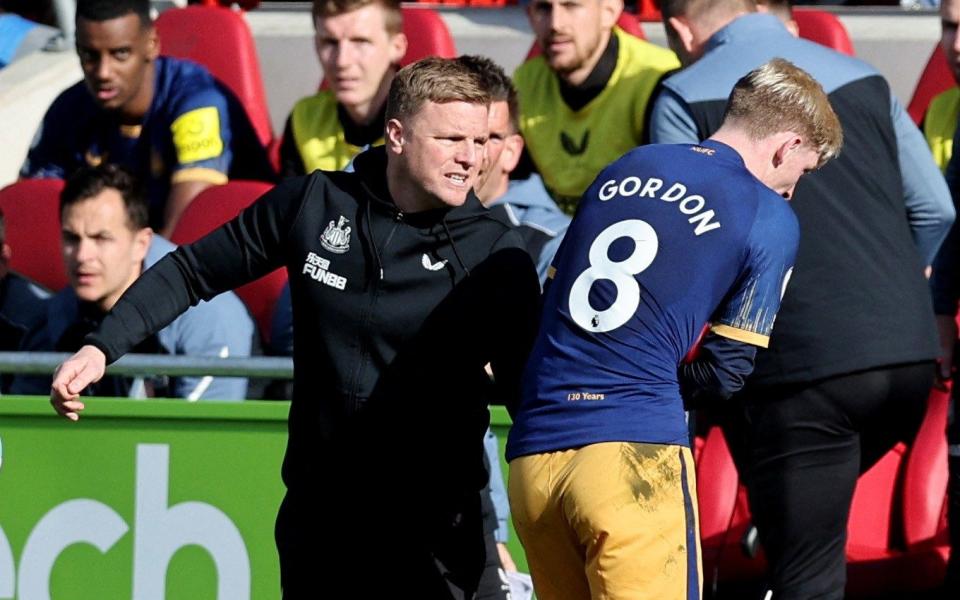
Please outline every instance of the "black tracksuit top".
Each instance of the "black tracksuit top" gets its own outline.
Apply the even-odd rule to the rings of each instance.
[[[195,243],[179,248],[150,269],[126,292],[97,332],[86,338],[113,361],[190,306],[284,266],[289,272],[294,318],[294,391],[289,420],[289,441],[283,468],[284,481],[291,491],[304,490],[321,478],[350,477],[367,466],[404,455],[417,464],[397,464],[403,485],[434,485],[442,494],[480,489],[484,482],[481,440],[490,416],[480,394],[485,382],[484,364],[492,363],[502,398],[509,402],[518,396],[520,374],[536,330],[539,290],[536,272],[519,235],[482,206],[471,191],[464,206],[403,215],[390,198],[385,179],[386,153],[381,147],[356,158],[356,172],[319,172],[282,182],[231,221]]]

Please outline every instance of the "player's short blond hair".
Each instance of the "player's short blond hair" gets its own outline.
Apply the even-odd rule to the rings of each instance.
[[[402,31],[402,16],[400,0],[313,0],[312,7],[312,15],[315,23],[320,19],[336,16],[357,10],[370,5],[379,5],[383,12],[385,28],[388,34],[395,35]]]
[[[821,165],[837,155],[842,144],[842,127],[821,85],[806,72],[785,59],[776,58],[750,72],[737,82],[728,100],[724,121],[732,120],[754,140],[761,140],[782,131],[792,131],[802,135],[810,146],[817,150]]]
[[[417,113],[425,102],[430,101],[437,103],[460,102],[489,105],[491,100],[490,93],[483,84],[483,80],[478,72],[463,61],[434,57],[428,57],[400,69],[392,81],[388,96],[385,116],[386,120],[397,119],[401,121]]]

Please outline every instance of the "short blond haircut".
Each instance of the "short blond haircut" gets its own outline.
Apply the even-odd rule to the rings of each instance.
[[[753,139],[758,141],[782,131],[793,131],[803,136],[809,145],[818,152],[821,166],[839,153],[842,143],[842,127],[821,85],[806,72],[785,59],[775,58],[750,72],[737,82],[728,100],[724,121],[732,120]]]
[[[400,0],[313,0],[312,7],[312,15],[315,23],[319,20],[347,13],[372,5],[379,5],[383,11],[385,27],[388,34],[393,35],[399,34],[402,30],[402,16]]]
[[[428,57],[400,69],[392,81],[388,96],[385,117],[387,121],[394,119],[403,120],[418,112],[425,102],[430,101],[435,103],[464,102],[489,106],[491,99],[490,93],[485,87],[479,73],[462,61],[437,57]]]

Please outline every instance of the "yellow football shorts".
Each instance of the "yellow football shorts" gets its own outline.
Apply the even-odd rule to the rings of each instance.
[[[700,600],[702,583],[694,465],[690,449],[673,445],[618,442],[592,444],[581,448],[519,457],[510,462],[509,495],[514,524],[526,552],[537,597],[541,600],[617,599]]]

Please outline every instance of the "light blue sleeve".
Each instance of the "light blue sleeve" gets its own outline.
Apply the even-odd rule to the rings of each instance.
[[[189,309],[158,334],[161,343],[171,354],[191,356],[246,357],[250,355],[254,328],[253,322],[239,298],[230,291]],[[205,377],[183,377],[175,379],[174,396],[191,400],[244,400],[247,389],[247,378]]]
[[[955,217],[955,211],[948,186],[935,163],[923,136],[896,98],[891,99],[891,115],[897,139],[899,164],[902,176],[904,197],[908,221],[915,244],[925,265],[931,264]]]
[[[484,449],[490,466],[489,483],[491,498],[497,520],[497,528],[495,532],[495,538],[498,543],[507,543],[509,535],[508,521],[510,517],[509,504],[502,472],[500,465],[498,437],[488,428],[484,438]]]
[[[685,101],[669,88],[664,87],[657,99],[652,110],[649,127],[651,143],[657,144],[682,143],[697,143],[701,141],[698,129]]]

